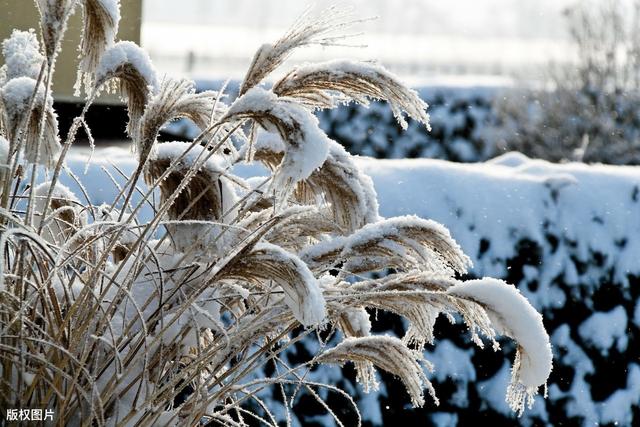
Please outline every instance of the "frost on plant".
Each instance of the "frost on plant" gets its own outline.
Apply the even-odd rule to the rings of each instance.
[[[37,80],[44,57],[40,52],[40,46],[34,31],[24,31],[14,30],[10,38],[6,39],[2,44],[2,51],[5,61],[5,65],[3,65],[4,73],[4,79],[9,80],[18,77],[29,77]]]
[[[419,98],[418,94],[401,83],[397,77],[379,65],[368,63],[360,63],[347,60],[337,60],[323,63],[308,65],[297,68],[290,72],[274,85],[273,91],[280,96],[291,96],[312,107],[323,108],[330,108],[336,106],[338,102],[356,101],[364,105],[368,105],[368,98],[387,101],[402,128],[406,130],[407,123],[403,116],[403,111],[412,118],[423,124],[429,129],[429,117],[426,111],[427,105]]]
[[[104,52],[97,66],[93,91],[99,91],[104,85],[109,89],[114,84],[118,87],[121,94],[126,98],[130,120],[127,126],[127,131],[131,133],[136,131],[141,117],[151,96],[159,91],[159,83],[156,72],[147,53],[134,43],[130,41],[119,41]]]
[[[22,76],[8,80],[0,89],[0,104],[3,110],[3,123],[5,127],[3,131],[10,141],[21,142],[24,147],[24,155],[29,162],[42,164],[48,167],[53,167],[60,149],[58,138],[58,127],[57,116],[53,108],[53,99],[50,93],[45,96],[46,90],[42,84],[38,85],[37,81],[30,77]]]
[[[90,73],[87,106],[74,121],[67,145],[71,143],[96,92],[115,83],[126,100],[130,120],[127,128],[140,163],[112,202],[95,206],[59,183],[61,167],[56,119],[48,86],[54,66],[37,68],[44,57],[52,62],[49,43],[58,44],[67,18],[76,2],[39,1],[44,23],[52,32],[43,34],[44,56],[33,32],[16,32],[3,46],[7,62],[1,87],[0,172],[2,179],[0,230],[0,407],[36,406],[54,409],[60,425],[198,425],[205,422],[244,426],[251,416],[269,425],[278,425],[272,409],[262,400],[264,387],[280,386],[286,405],[304,390],[319,399],[318,389],[335,387],[310,381],[305,374],[317,365],[353,362],[365,390],[376,389],[376,369],[388,371],[405,384],[412,405],[425,404],[424,389],[437,402],[436,394],[424,371],[438,368],[425,360],[421,349],[432,341],[437,316],[459,313],[478,346],[486,338],[496,350],[498,333],[518,341],[518,350],[506,399],[520,413],[545,382],[551,369],[551,349],[539,315],[513,287],[497,280],[461,281],[471,263],[445,227],[435,222],[413,216],[381,219],[372,180],[359,169],[349,154],[322,132],[312,111],[349,101],[366,104],[370,98],[387,100],[401,125],[405,114],[429,127],[425,102],[381,66],[343,61],[304,66],[285,74],[270,90],[260,85],[293,49],[313,43],[330,44],[349,18],[333,8],[316,22],[306,14],[284,38],[259,49],[241,87],[241,96],[229,105],[221,92],[195,93],[193,81],[158,78],[147,54],[134,43],[114,40],[119,18],[118,1],[84,1],[83,73]],[[409,326],[403,337],[378,336],[371,333],[370,310],[385,310],[405,317]],[[176,118],[188,118],[200,128],[201,134],[190,142],[157,142],[160,129]],[[317,353],[291,367],[281,354],[300,339],[319,339]],[[246,161],[263,163],[271,173],[262,179],[245,180],[234,175],[234,166]],[[41,164],[46,170],[46,182],[36,176],[42,168],[32,167],[31,185],[21,193],[24,163]],[[145,205],[153,206],[153,218],[143,221],[140,212]],[[318,338],[326,333],[338,338],[326,342]],[[269,364],[277,367],[270,375],[263,368]],[[323,402],[331,417],[340,418]]]
[[[86,0],[82,3],[84,19],[83,18],[84,25],[81,44],[79,49],[81,61],[78,73],[78,80],[76,83],[76,88],[78,92],[83,79],[86,88],[91,88],[93,75],[105,50],[114,44],[118,30],[118,26],[120,19],[120,0]]]

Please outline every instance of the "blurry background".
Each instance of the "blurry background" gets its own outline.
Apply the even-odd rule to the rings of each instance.
[[[513,1],[509,0],[453,0],[445,2],[434,0],[349,0],[340,3],[354,8],[354,15],[359,18],[378,18],[355,27],[364,34],[352,42],[367,45],[367,49],[308,49],[294,55],[293,61],[314,60],[342,56],[379,60],[392,70],[417,84],[434,76],[501,77],[517,74],[536,78],[541,66],[552,60],[566,60],[569,52],[566,31],[563,25],[562,10],[570,4],[570,0]],[[241,77],[253,53],[258,46],[281,35],[310,3],[296,0],[257,1],[251,0],[181,0],[178,8],[174,0],[144,0],[143,10],[142,43],[149,51],[159,69],[169,72],[211,77]],[[335,3],[327,0],[314,1],[316,11]]]

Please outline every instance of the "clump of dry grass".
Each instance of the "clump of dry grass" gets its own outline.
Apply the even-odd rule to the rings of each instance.
[[[303,78],[300,70],[289,74],[271,90],[256,87],[295,47],[333,41],[328,32],[344,25],[348,18],[332,10],[316,23],[306,16],[282,40],[259,49],[243,83],[240,98],[227,107],[218,93],[195,93],[192,82],[166,79],[160,84],[147,55],[130,42],[117,42],[109,47],[106,27],[118,28],[98,7],[102,2],[85,2],[85,39],[96,79],[86,107],[99,89],[115,80],[127,101],[130,133],[140,164],[112,203],[96,207],[84,202],[58,183],[64,158],[87,109],[76,120],[59,158],[48,150],[49,138],[57,133],[46,116],[55,117],[47,93],[53,67],[43,67],[38,79],[14,76],[3,82],[2,93],[19,78],[29,78],[31,94],[18,112],[3,97],[0,136],[3,184],[0,224],[0,408],[53,408],[59,425],[200,425],[204,422],[244,426],[249,419],[273,426],[279,422],[261,397],[263,388],[279,385],[287,404],[302,388],[319,400],[318,387],[327,387],[354,403],[345,392],[306,379],[305,372],[316,364],[354,362],[365,389],[376,388],[375,368],[386,370],[404,382],[413,405],[424,405],[423,389],[438,401],[423,369],[434,368],[421,356],[422,345],[432,342],[435,318],[460,312],[479,346],[483,334],[497,347],[493,325],[521,343],[508,397],[515,410],[522,410],[549,375],[550,351],[540,318],[532,317],[539,334],[532,338],[506,323],[516,315],[455,278],[471,265],[444,226],[415,217],[380,219],[374,187],[345,151],[321,132],[311,110],[333,106],[336,98],[365,102],[367,97],[387,99],[395,109],[427,124],[426,105],[389,73],[367,65],[337,71],[324,64]],[[320,330],[338,332],[341,342],[332,347],[321,341],[320,352],[298,366],[288,366],[280,356],[288,347]],[[411,325],[403,339],[372,335],[368,309],[388,310],[407,318]],[[203,132],[191,142],[158,143],[156,139],[161,126],[180,116],[194,121]],[[50,181],[20,193],[23,171],[33,149],[51,159],[43,164],[49,171]],[[272,175],[256,186],[232,175],[233,164],[252,157],[271,168]],[[70,3],[41,0],[43,26],[64,21]],[[506,284],[491,282],[491,292],[511,298],[525,311],[532,308]],[[363,274],[393,268],[397,273],[378,280],[362,279]],[[43,34],[46,52],[52,60],[49,45],[61,35],[53,28]],[[142,224],[138,215],[145,204],[153,205],[154,217]],[[277,365],[274,375],[260,376],[266,363]],[[37,167],[31,167],[30,183],[37,183]],[[143,175],[147,188],[135,187]],[[340,417],[321,401],[338,423]]]

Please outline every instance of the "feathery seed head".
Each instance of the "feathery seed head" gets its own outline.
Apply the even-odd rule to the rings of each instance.
[[[295,98],[312,108],[332,108],[344,102],[354,101],[364,105],[368,105],[368,98],[378,100],[386,100],[390,105],[394,115],[403,129],[407,128],[407,123],[403,116],[403,110],[410,117],[418,121],[430,131],[429,116],[426,112],[427,105],[414,90],[410,89],[401,82],[399,78],[381,66],[366,62],[356,62],[348,60],[335,60],[316,64],[311,64],[296,68],[287,74],[275,84],[272,90],[280,96],[287,96]]]
[[[114,44],[119,25],[120,17],[120,0],[82,0],[81,4],[83,11],[83,29],[81,43],[79,48],[80,56],[80,65],[76,87],[78,97],[79,95],[79,90],[83,80],[86,90],[92,87],[93,75],[100,62],[102,56],[107,49]]]
[[[102,56],[96,70],[95,75],[94,89],[98,90],[106,84],[109,89],[109,83],[115,79],[122,95],[127,99],[129,119],[127,130],[130,135],[134,135],[138,128],[140,119],[151,96],[159,92],[160,86],[156,71],[147,53],[134,43],[129,41],[120,41],[107,49]]]
[[[45,52],[47,59],[52,63],[60,47],[60,43],[67,28],[68,19],[74,12],[79,0],[36,0],[40,15],[40,22],[44,44]]]
[[[325,10],[317,17],[312,17],[310,9],[305,12],[285,35],[273,44],[264,44],[258,49],[244,78],[238,94],[242,95],[257,85],[274,70],[282,64],[294,50],[300,47],[311,45],[333,45],[346,36],[335,35],[336,31],[351,25],[357,21],[353,20],[349,12],[332,6]]]
[[[213,91],[208,91],[196,93],[194,82],[186,79],[164,79],[161,83],[158,92],[152,95],[140,120],[140,125],[134,139],[139,157],[141,161],[149,156],[152,147],[162,127],[174,120],[184,118],[191,120],[203,131],[211,125],[212,120],[217,121],[226,111],[226,105],[219,100],[220,94]],[[225,147],[236,151],[229,142]],[[228,125],[225,129],[229,129]]]

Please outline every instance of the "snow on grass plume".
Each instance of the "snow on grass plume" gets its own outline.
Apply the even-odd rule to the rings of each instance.
[[[507,395],[507,401],[513,410],[522,414],[525,405],[533,406],[533,398],[540,386],[545,385],[552,368],[552,355],[550,342],[542,322],[542,317],[520,293],[518,289],[499,280],[487,278],[457,284],[448,289],[447,293],[472,300],[482,305],[491,319],[492,324],[496,331],[516,340],[518,347],[512,373],[512,378]]]
[[[348,60],[335,60],[322,63],[305,65],[294,69],[274,85],[273,91],[281,96],[289,96],[297,98],[313,107],[320,108],[331,108],[342,102],[355,101],[368,107],[368,98],[388,101],[393,113],[401,127],[406,130],[408,125],[403,116],[403,110],[412,118],[423,124],[430,130],[429,123],[429,116],[426,112],[427,104],[418,96],[417,92],[404,85],[397,76],[378,64],[357,62]]]
[[[280,98],[270,91],[257,87],[251,89],[231,105],[226,115],[223,119],[232,120],[251,118],[269,131],[278,133],[286,144],[285,154],[272,182],[271,187],[277,194],[278,198],[286,198],[294,185],[301,180],[308,178],[312,172],[323,164],[328,154],[329,139],[319,127],[317,118],[301,105],[286,98]]]
[[[94,90],[100,90],[105,84],[108,90],[113,86],[111,82],[116,82],[121,94],[127,101],[129,120],[127,131],[131,134],[138,129],[139,121],[152,94],[157,93],[160,87],[156,71],[147,52],[131,41],[119,41],[107,49],[101,57],[95,72]]]
[[[271,263],[275,265],[281,265],[280,273],[274,276],[275,280],[279,283],[283,290],[287,304],[291,309],[295,318],[304,326],[311,326],[323,323],[326,317],[325,301],[316,279],[306,265],[295,255],[287,252],[278,246],[267,243],[261,243],[255,247],[252,255],[260,259],[259,263]],[[285,280],[277,280],[282,275]],[[295,277],[295,280],[289,279]]]
[[[81,42],[79,50],[81,60],[78,72],[78,76],[75,87],[76,91],[76,96],[79,96],[80,83],[84,82],[85,88],[90,89],[92,86],[93,75],[105,50],[114,44],[119,25],[120,17],[120,0],[85,0],[81,3],[83,7],[83,17],[84,24]]]
[[[2,52],[5,59],[5,64],[3,67],[5,71],[5,77],[6,81],[10,80],[17,77],[29,77],[33,79],[37,79],[45,57],[40,53],[40,46],[34,30],[26,31],[13,30],[10,38],[5,40],[2,44]],[[3,83],[0,80],[0,87]]]
[[[61,148],[58,137],[58,125],[57,116],[53,108],[53,99],[49,93],[45,99],[45,89],[42,84],[38,85],[37,81],[31,77],[21,76],[9,80],[0,90],[0,101],[2,105],[3,121],[5,125],[5,131],[9,140],[21,140],[21,145],[15,144],[13,149],[17,151],[20,146],[20,152],[24,154],[27,161],[44,165],[50,168],[54,165]],[[41,122],[44,127],[40,130]]]
[[[347,153],[341,145],[334,141],[328,140],[328,153],[322,167],[313,171],[307,179],[300,180],[293,191],[292,197],[299,202],[307,204],[315,204],[326,209],[329,216],[342,228],[344,233],[351,233],[363,226],[379,220],[377,196],[371,179],[357,167],[352,156]],[[262,162],[271,170],[276,170],[282,161],[285,145],[277,135],[259,133],[258,138],[253,148],[254,152],[253,158]]]
[[[472,262],[462,251],[458,244],[452,239],[447,229],[440,224],[414,216],[404,216],[385,219],[366,225],[347,237],[340,236],[308,247],[303,252],[303,256],[309,263],[317,264],[318,268],[328,269],[340,262],[344,262],[343,271],[351,273],[357,273],[380,270],[385,268],[414,269],[446,272],[451,276],[454,272],[465,273]]]
[[[189,151],[190,143],[176,141],[159,144],[155,158],[149,161],[145,173],[145,178],[151,183],[160,178],[170,165],[176,169],[159,183],[160,201],[164,202],[173,196],[177,196],[166,214],[165,225],[177,250],[182,250],[199,241],[201,248],[214,253],[225,251],[225,243],[230,234],[225,232],[227,225],[235,221],[237,213],[236,204],[238,200],[233,183],[225,171],[227,166],[225,157],[209,152],[199,145]],[[179,185],[189,171],[198,170],[181,193],[176,193]],[[197,163],[201,157],[202,163]]]
[[[96,86],[100,85],[112,78],[126,79],[126,72],[137,74],[136,78],[142,83],[142,88],[150,88],[151,92],[156,92],[159,87],[156,70],[151,61],[147,52],[131,41],[120,41],[104,52],[96,69]]]

